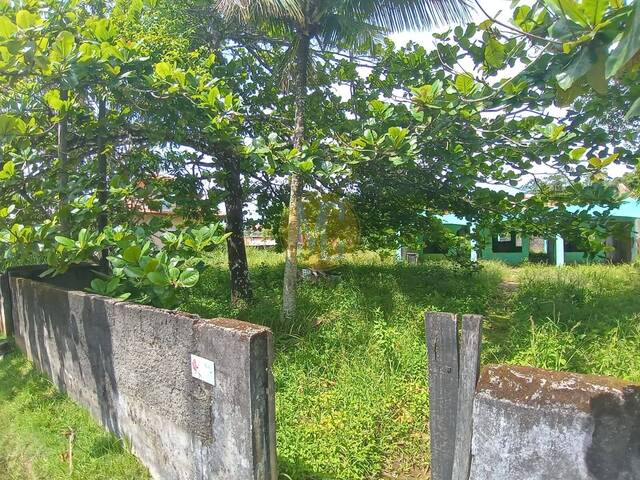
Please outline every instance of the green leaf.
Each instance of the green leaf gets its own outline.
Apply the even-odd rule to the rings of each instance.
[[[44,96],[44,100],[53,110],[60,111],[63,109],[64,103],[60,96],[60,91],[56,89],[47,92]]]
[[[310,159],[299,162],[298,165],[301,171],[306,172],[310,172],[314,169],[314,164],[313,160]]]
[[[595,26],[599,24],[602,20],[605,12],[609,4],[609,0],[583,0],[583,9],[585,14],[591,25]]]
[[[638,98],[632,105],[629,110],[626,114],[625,116],[625,120],[628,120],[636,116],[640,115],[640,98]]]
[[[572,160],[576,161],[580,159],[583,156],[587,149],[584,147],[579,147],[572,150],[571,151],[569,155]]]
[[[58,54],[60,58],[65,59],[69,57],[73,51],[75,46],[75,37],[71,32],[67,31],[63,31],[58,34],[53,45],[53,50]]]
[[[13,161],[9,160],[4,163],[2,170],[0,170],[0,180],[6,180],[14,176],[15,174],[15,164]]]
[[[631,23],[624,34],[618,45],[607,59],[605,73],[607,78],[614,76],[620,71],[633,59],[640,49],[640,1],[636,0],[634,5],[633,16]]]
[[[586,74],[593,66],[593,60],[591,54],[587,48],[583,48],[565,70],[557,75],[556,78],[560,87],[565,90],[571,87],[575,82]]]
[[[475,82],[472,76],[468,74],[460,74],[455,76],[455,86],[458,91],[466,96],[474,90]]]
[[[160,62],[155,65],[154,69],[156,74],[157,75],[163,79],[170,75],[171,75],[174,70],[173,66],[170,63],[166,62]]]
[[[12,135],[16,132],[17,121],[15,117],[7,114],[2,114],[0,117],[0,138],[5,137]]]
[[[581,4],[580,4],[575,0],[545,0],[545,3],[561,17],[567,17],[582,26],[587,26],[589,22],[585,12]]]
[[[141,253],[141,249],[140,247],[136,245],[132,245],[124,250],[123,255],[122,255],[125,260],[130,263],[137,263],[140,257]]]
[[[107,42],[114,37],[115,33],[114,29],[111,27],[110,20],[106,18],[103,18],[96,22],[94,33],[97,39],[103,42]]]
[[[40,18],[37,14],[33,14],[26,10],[19,10],[16,15],[16,23],[19,28],[24,30],[29,28],[35,25],[39,22]]]
[[[169,278],[164,272],[160,271],[153,271],[155,272],[150,272],[147,276],[149,280],[152,283],[157,286],[166,286],[170,284]]]
[[[502,66],[505,59],[505,47],[496,39],[492,37],[488,41],[485,47],[484,54],[484,58],[487,64],[493,67],[498,68]]]
[[[0,38],[6,39],[10,37],[17,31],[17,27],[8,17],[4,16],[0,16]]]
[[[173,282],[177,281],[180,276],[180,270],[176,267],[170,267],[169,270],[169,277],[172,282]]]
[[[589,164],[598,169],[602,168],[602,162],[599,157],[594,157],[596,156],[592,157],[588,160]]]
[[[188,268],[182,272],[179,278],[179,284],[184,287],[188,288],[192,288],[198,283],[200,275],[198,271],[192,268]]]
[[[619,154],[617,153],[613,153],[615,154],[610,155],[603,160],[601,162],[601,167],[603,168],[609,165],[615,161],[619,156]]]
[[[71,248],[75,248],[76,245],[74,240],[70,238],[62,236],[56,236],[54,237],[56,241],[56,242],[66,247]]]

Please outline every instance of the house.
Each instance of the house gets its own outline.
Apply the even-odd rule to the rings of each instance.
[[[585,251],[580,250],[576,242],[558,235],[551,238],[536,237],[514,231],[505,233],[493,234],[487,231],[481,233],[482,241],[481,246],[475,253],[479,259],[498,260],[510,265],[517,265],[533,259],[557,265],[592,262],[628,263],[634,261],[640,251],[640,202],[636,199],[627,199],[620,206],[610,212],[608,218],[615,223],[614,231],[604,243],[614,249],[590,259]],[[447,230],[458,235],[467,236],[473,232],[474,225],[454,215],[448,214],[438,216]],[[413,260],[412,255],[423,260],[442,258],[447,253],[437,245],[425,245],[421,253],[411,252],[406,249],[400,249],[400,259]],[[571,206],[566,210],[577,213],[581,212],[584,207]],[[588,209],[591,214],[605,212],[602,207]]]

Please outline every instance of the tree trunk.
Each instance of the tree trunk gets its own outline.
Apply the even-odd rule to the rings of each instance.
[[[290,180],[290,194],[288,228],[283,290],[283,306],[282,315],[284,319],[291,319],[295,316],[296,306],[297,264],[297,254],[301,201],[303,186],[302,176],[298,173],[292,173]],[[305,138],[305,114],[310,38],[306,32],[299,32],[297,40],[296,59],[297,68],[295,90],[295,126],[293,136],[293,145],[297,148],[301,147]]]
[[[250,300],[252,296],[244,237],[243,204],[244,199],[238,158],[232,155],[226,162],[226,187],[227,195],[225,201],[227,233],[231,234],[227,240],[228,259],[231,284],[231,301],[234,306],[243,300]]]
[[[67,141],[68,133],[68,115],[66,112],[60,119],[57,126],[58,154],[58,166],[59,170],[58,175],[59,205],[59,214],[62,232],[66,234],[70,234],[69,189],[69,176],[68,153]],[[65,102],[68,98],[68,91],[64,88],[60,94],[60,99]]]

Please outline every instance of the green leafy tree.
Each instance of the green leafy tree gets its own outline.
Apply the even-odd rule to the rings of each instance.
[[[457,21],[463,18],[468,10],[465,2],[449,0],[445,1],[360,1],[356,2],[338,1],[311,1],[283,0],[250,1],[242,2],[222,0],[217,3],[226,16],[240,18],[244,21],[264,26],[271,35],[286,35],[291,40],[292,60],[289,65],[292,70],[295,114],[292,141],[296,156],[305,152],[307,138],[306,123],[306,102],[313,41],[322,46],[328,46],[340,49],[357,49],[371,45],[383,30],[430,26],[439,23]],[[283,317],[294,317],[296,304],[297,254],[300,201],[303,189],[302,172],[293,170],[290,177],[289,215],[283,297]]]

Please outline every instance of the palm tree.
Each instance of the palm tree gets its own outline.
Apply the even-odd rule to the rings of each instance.
[[[461,21],[467,18],[470,8],[466,0],[217,0],[217,6],[225,16],[253,24],[263,24],[278,30],[290,32],[293,37],[292,47],[295,51],[293,88],[294,92],[295,122],[292,141],[294,147],[300,148],[305,140],[305,112],[307,85],[310,62],[311,44],[313,40],[326,47],[351,50],[357,46],[370,43],[380,32],[424,28]],[[291,318],[295,315],[296,302],[297,254],[299,219],[299,209],[303,188],[302,177],[298,172],[290,175],[290,194],[286,257],[283,292],[283,318]]]

